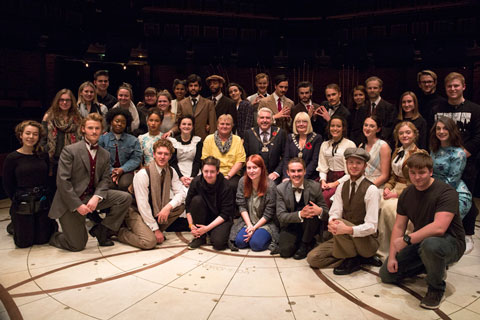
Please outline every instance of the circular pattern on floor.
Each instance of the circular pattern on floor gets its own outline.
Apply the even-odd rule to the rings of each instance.
[[[0,248],[2,263],[0,279],[25,319],[231,319],[317,319],[322,318],[339,319],[343,318],[360,319],[447,319],[451,318],[480,319],[480,292],[475,291],[480,287],[480,250],[476,249],[473,254],[465,257],[448,271],[446,300],[438,311],[425,310],[419,307],[419,299],[426,293],[425,279],[418,278],[405,283],[400,287],[381,283],[378,277],[378,268],[365,269],[348,276],[335,276],[331,269],[315,270],[309,267],[305,260],[284,259],[264,252],[258,253],[247,250],[218,252],[207,246],[194,250],[188,250],[186,246],[191,236],[187,233],[168,233],[166,242],[154,250],[142,251],[116,242],[114,247],[98,247],[95,239],[90,237],[86,250],[77,253],[64,251],[48,246],[35,246],[28,249]],[[0,237],[0,244],[5,245],[11,238]]]

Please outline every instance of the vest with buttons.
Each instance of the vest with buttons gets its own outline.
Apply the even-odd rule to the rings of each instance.
[[[82,195],[81,198],[82,200],[88,196],[92,196],[94,194],[95,190],[95,177],[96,159],[96,155],[93,159],[91,154],[88,150],[87,152],[89,157],[90,169],[90,178],[89,183],[86,189]]]
[[[365,177],[358,187],[353,197],[352,201],[350,201],[350,184],[351,180],[346,181],[343,186],[341,194],[343,203],[343,211],[342,218],[356,225],[364,223],[366,212],[365,202],[364,200],[366,192],[370,185],[373,183],[366,178]]]
[[[296,201],[295,195],[295,191],[293,191],[294,207],[294,211],[300,211],[305,207],[304,196],[303,190],[301,196],[301,197],[299,202]]]

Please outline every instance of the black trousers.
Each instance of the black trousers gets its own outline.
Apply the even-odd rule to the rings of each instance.
[[[322,225],[322,221],[316,217],[305,219],[302,223],[292,223],[285,227],[280,231],[279,240],[279,252],[281,257],[287,258],[293,256],[302,242],[307,245],[311,244],[315,241],[315,237],[319,232]]]
[[[14,230],[14,242],[17,247],[22,248],[30,247],[35,244],[43,244],[48,243],[51,236],[55,231],[57,225],[56,221],[49,218],[48,215],[48,209],[40,211],[34,214],[17,214],[16,212],[15,203],[13,202],[10,209],[10,213]]]
[[[208,208],[203,198],[199,195],[192,197],[190,208],[191,213],[194,224],[198,224],[207,225],[216,219],[218,216],[208,210]],[[209,232],[211,241],[214,249],[217,250],[222,250],[226,249],[228,244],[228,240],[232,223],[231,219],[225,221],[221,224],[216,227]]]

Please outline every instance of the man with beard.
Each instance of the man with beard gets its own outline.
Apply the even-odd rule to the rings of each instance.
[[[222,94],[222,89],[225,83],[225,79],[218,75],[212,75],[206,78],[206,82],[212,94],[210,98],[215,105],[216,119],[223,114],[230,114],[234,121],[234,125],[233,132],[236,132],[237,120],[237,113],[236,104],[233,100],[226,96]]]
[[[192,115],[195,120],[194,135],[198,136],[203,139],[209,134],[214,134],[216,127],[216,118],[215,107],[212,101],[204,98],[199,94],[201,87],[201,78],[195,74],[190,74],[186,81],[189,97],[178,102],[177,119],[179,119],[187,115]],[[179,133],[177,125],[173,130],[175,133]]]

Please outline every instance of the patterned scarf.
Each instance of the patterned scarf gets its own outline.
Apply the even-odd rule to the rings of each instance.
[[[223,146],[222,143],[222,142],[218,134],[218,129],[214,134],[214,139],[215,143],[219,150],[222,154],[225,154],[230,150],[232,142],[233,136],[231,133],[229,137]]]
[[[79,128],[80,120],[75,117],[71,117],[66,121],[62,118],[57,118],[49,119],[47,123],[47,128],[48,132],[47,137],[47,150],[50,159],[53,159],[56,149],[58,132],[61,131],[65,133],[64,137],[64,141],[63,145],[66,146],[74,143],[78,141],[80,137]]]
[[[164,175],[163,186],[161,180],[161,176],[158,171],[155,161],[151,161],[149,165],[150,178],[151,190],[151,196],[153,208],[153,214],[154,216],[158,214],[164,206],[168,204],[170,200],[170,196],[171,182],[172,178],[171,171],[168,164],[163,170]],[[161,193],[163,189],[163,194]]]

